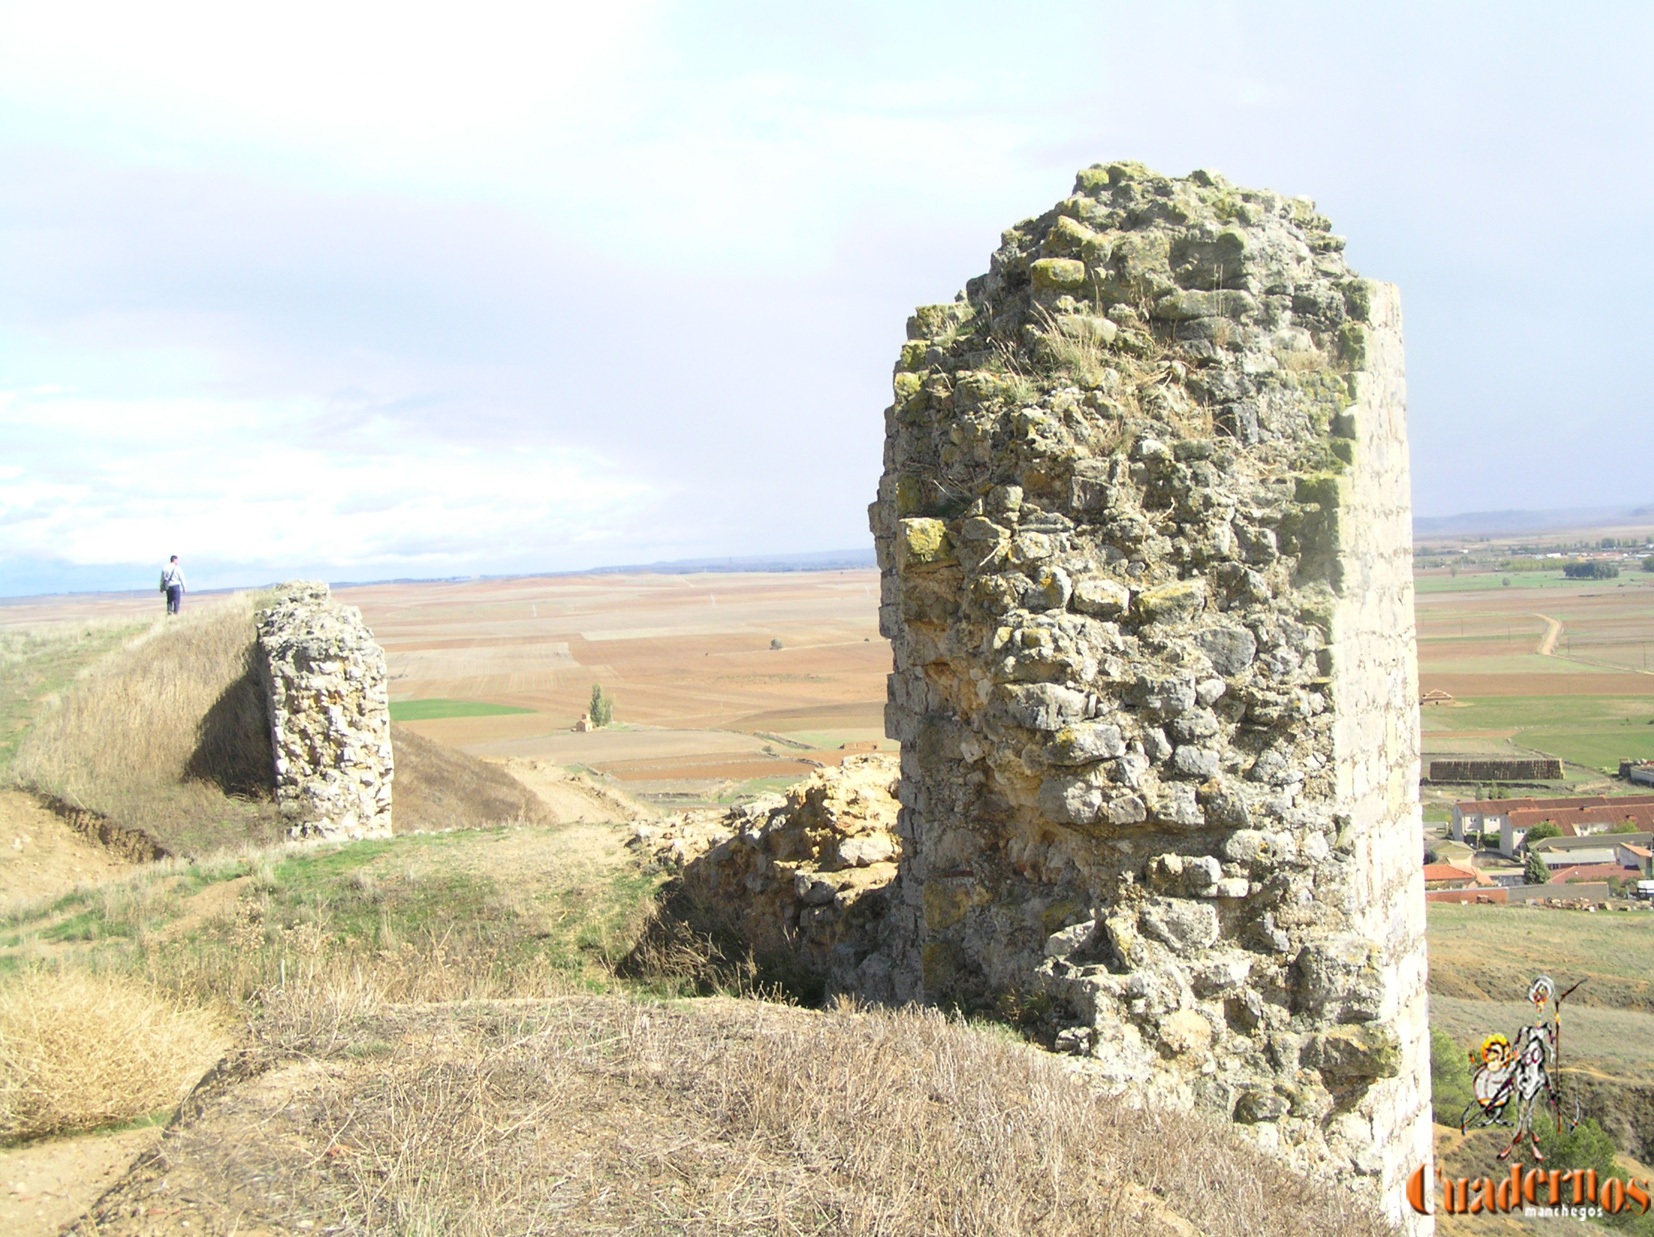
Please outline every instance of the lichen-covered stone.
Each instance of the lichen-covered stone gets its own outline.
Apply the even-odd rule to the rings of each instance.
[[[886,726],[902,744],[900,889],[886,922],[874,995],[989,1007],[1013,992],[1050,1000],[1049,1039],[1115,1084],[1230,1115],[1289,1161],[1367,1189],[1415,1232],[1429,1224],[1402,1205],[1404,1175],[1429,1155],[1429,1098],[1405,402],[1398,295],[1349,271],[1338,239],[1308,201],[1239,188],[1209,172],[1174,180],[1122,162],[1081,171],[1072,196],[1006,232],[988,267],[952,304],[921,308],[909,321],[887,423],[885,470],[871,515],[884,581],[881,627],[895,647]]]
[[[349,839],[391,836],[393,766],[385,658],[358,610],[333,601],[326,583],[300,582],[282,586],[257,616],[259,658],[271,725],[277,807],[295,838]]]

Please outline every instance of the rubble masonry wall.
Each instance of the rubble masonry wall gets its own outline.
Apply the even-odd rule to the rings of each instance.
[[[277,804],[294,837],[351,838],[390,837],[393,768],[385,658],[357,608],[335,603],[325,583],[299,582],[281,586],[257,618],[259,658],[271,728]]]
[[[873,996],[1012,1010],[1117,1088],[1224,1113],[1290,1162],[1365,1189],[1415,1233],[1430,1226],[1402,1204],[1404,1176],[1429,1156],[1429,1077],[1409,489],[1401,322],[1397,290],[1350,272],[1338,238],[1309,201],[1238,188],[1211,172],[1176,180],[1121,162],[1082,170],[1072,196],[1006,232],[988,270],[951,304],[918,309],[896,368],[879,496],[870,511],[883,578],[881,628],[894,644],[886,730],[902,743],[899,890],[878,947],[856,963],[853,981]]]

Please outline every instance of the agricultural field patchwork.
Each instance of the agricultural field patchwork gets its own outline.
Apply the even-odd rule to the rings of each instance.
[[[1452,702],[1425,706],[1420,713],[1425,755],[1473,754],[1544,755],[1559,757],[1574,788],[1611,789],[1602,776],[1623,758],[1654,759],[1654,573],[1629,572],[1614,580],[1569,580],[1559,572],[1462,572],[1455,576],[1437,568],[1418,574],[1416,606],[1421,691],[1448,692]]]

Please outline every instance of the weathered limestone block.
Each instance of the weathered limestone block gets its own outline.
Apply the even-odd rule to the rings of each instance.
[[[1408,463],[1400,312],[1396,289],[1354,275],[1327,223],[1306,200],[1238,188],[1210,172],[1173,180],[1123,162],[1083,170],[1069,199],[1005,232],[988,270],[953,302],[916,311],[897,365],[879,496],[870,511],[883,574],[881,626],[894,645],[886,730],[901,743],[901,894],[886,929],[884,996],[948,1003],[1052,1008],[1044,1033],[1116,1084],[1229,1115],[1293,1164],[1348,1180],[1417,1232],[1430,1225],[1403,1204],[1404,1176],[1429,1156],[1430,1119]]]
[[[748,944],[761,964],[779,964],[780,971],[840,991],[864,988],[886,963],[880,948],[898,869],[901,845],[895,834],[897,762],[891,755],[848,756],[840,767],[820,769],[785,794],[719,811],[694,812],[638,828],[634,842],[680,875],[686,911],[698,927],[734,932]]]
[[[384,654],[356,608],[334,602],[325,583],[299,582],[282,586],[258,616],[258,644],[272,733],[277,804],[294,837],[354,838],[390,836],[393,764]]]

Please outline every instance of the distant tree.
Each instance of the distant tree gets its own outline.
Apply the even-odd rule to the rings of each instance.
[[[1603,537],[1600,542],[1600,548],[1605,549],[1613,549],[1618,547],[1618,540],[1613,537]]]
[[[1562,836],[1561,828],[1551,821],[1544,821],[1535,825],[1528,830],[1525,839],[1526,844],[1531,847],[1533,843],[1549,838]]]
[[[1548,883],[1550,879],[1550,871],[1543,859],[1538,853],[1530,851],[1527,856],[1524,872],[1524,881],[1531,885],[1540,885]]]
[[[605,727],[612,723],[612,698],[605,693],[600,684],[593,684],[588,713],[594,727]]]
[[[1592,560],[1575,560],[1565,564],[1563,568],[1565,577],[1573,579],[1607,579],[1616,578],[1620,575],[1618,565]]]
[[[1504,576],[1501,581],[1502,587],[1511,587],[1512,583],[1510,576]]]
[[[1654,555],[1649,555],[1642,560],[1642,570],[1646,572],[1654,572]]]
[[[779,650],[783,648],[783,644],[779,637],[771,639],[770,646],[770,650]]]
[[[1623,820],[1612,825],[1608,828],[1607,832],[1611,834],[1626,834],[1640,832],[1635,822],[1631,820]]]

